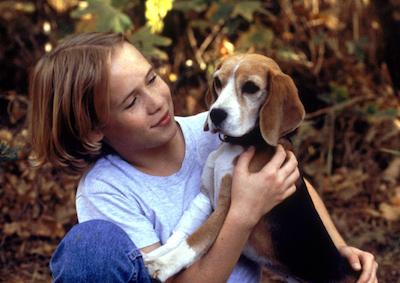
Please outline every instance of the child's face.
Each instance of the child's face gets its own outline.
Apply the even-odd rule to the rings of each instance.
[[[168,86],[155,72],[150,64],[135,47],[125,42],[122,47],[116,49],[111,58],[110,75],[110,115],[105,125],[101,130],[104,139],[110,146],[124,157],[129,160],[129,156],[124,156],[138,151],[151,149],[167,143],[177,134],[177,126],[174,120],[173,107],[170,90]]]

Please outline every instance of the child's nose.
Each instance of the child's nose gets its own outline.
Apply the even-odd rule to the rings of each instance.
[[[152,92],[147,92],[146,95],[146,101],[147,109],[149,114],[153,114],[157,112],[161,109],[163,104],[163,99],[161,94]]]

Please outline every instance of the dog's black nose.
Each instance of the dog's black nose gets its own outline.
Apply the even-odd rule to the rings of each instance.
[[[227,116],[227,112],[224,110],[217,108],[211,110],[210,115],[211,120],[215,126],[219,127],[221,123],[225,120]]]

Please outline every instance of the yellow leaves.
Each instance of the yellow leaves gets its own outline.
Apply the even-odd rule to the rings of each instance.
[[[47,0],[48,4],[56,11],[59,13],[61,13],[65,12],[78,4],[78,0]]]
[[[164,26],[163,20],[167,14],[172,8],[173,4],[173,0],[147,0],[146,3],[146,7],[145,16],[147,20],[147,23],[150,27],[152,32],[157,33],[157,32],[161,32]]]

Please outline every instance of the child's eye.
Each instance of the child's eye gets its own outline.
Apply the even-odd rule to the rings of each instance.
[[[156,80],[157,76],[157,74],[154,74],[149,81],[149,84],[151,84]]]
[[[130,108],[135,104],[137,97],[134,97],[127,107],[126,108],[126,109]]]

